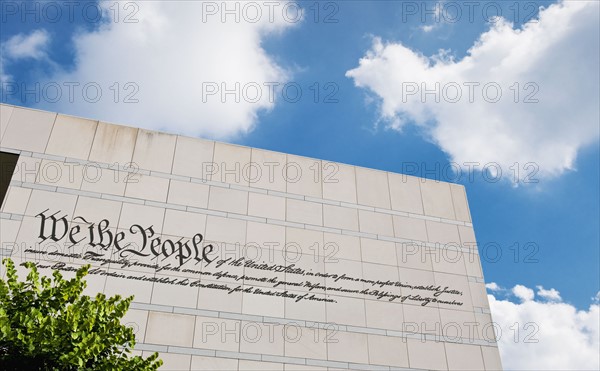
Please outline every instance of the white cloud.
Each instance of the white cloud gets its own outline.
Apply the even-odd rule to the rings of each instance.
[[[499,300],[492,295],[488,296],[493,319],[500,327],[502,331],[497,334],[503,367],[508,370],[600,370],[600,307],[597,302],[591,305],[588,310],[577,310],[574,306],[560,301],[550,302],[541,302],[533,300],[528,300],[518,304],[507,300]]]
[[[49,33],[43,29],[38,29],[30,32],[29,34],[21,33],[12,36],[0,45],[0,83],[5,83],[12,79],[11,75],[6,71],[6,66],[15,61],[24,59],[47,60],[47,49],[51,39]]]
[[[444,10],[446,5],[446,1],[442,0],[443,1],[438,1],[430,7],[429,3],[421,3],[422,9],[421,19],[426,20],[430,18],[430,23],[419,26],[419,29],[425,33],[429,33],[442,27],[446,25],[453,24],[447,22],[446,17],[452,17],[452,14],[444,15]],[[406,6],[410,8],[410,5]]]
[[[490,290],[493,291],[501,291],[502,289],[498,284],[494,282],[491,282],[487,284],[486,283],[485,287]]]
[[[21,33],[10,37],[7,41],[2,44],[2,53],[5,58],[15,60],[31,58],[39,60],[47,57],[47,48],[50,41],[50,36],[46,30],[42,29],[37,29],[28,34]]]
[[[512,293],[523,302],[525,302],[533,300],[535,295],[533,290],[522,285],[517,285],[512,288]]]
[[[537,295],[548,300],[553,301],[561,301],[562,299],[559,292],[553,288],[549,290],[544,289],[543,286],[536,286],[538,290]]]
[[[399,43],[386,43],[375,37],[372,47],[360,61],[358,67],[347,72],[347,76],[353,79],[356,86],[367,89],[379,98],[381,119],[392,129],[401,130],[408,122],[423,126],[429,138],[448,154],[451,160],[467,169],[465,163],[478,161],[480,170],[484,164],[498,163],[504,177],[514,179],[513,163],[518,163],[520,180],[535,171],[535,165],[525,168],[527,163],[536,163],[539,170],[534,179],[552,177],[575,168],[574,162],[580,148],[598,142],[599,100],[598,43],[599,3],[592,1],[571,1],[552,5],[540,11],[539,20],[516,29],[505,20],[497,20],[487,32],[483,33],[462,59],[455,61],[445,53],[428,57]],[[426,89],[435,90],[439,83],[439,104],[434,94],[422,96]],[[493,103],[497,86],[501,89],[502,95],[497,103]],[[472,88],[474,93],[470,99],[470,83],[480,83]],[[487,93],[484,98],[483,88],[488,82]],[[536,98],[539,103],[524,103]],[[411,89],[418,89],[412,96]]]
[[[104,22],[100,28],[92,32],[76,33],[73,40],[75,49],[75,67],[67,71],[58,71],[44,81],[43,85],[56,83],[62,87],[62,98],[55,103],[46,98],[41,108],[114,122],[190,135],[223,138],[248,132],[255,126],[259,112],[273,109],[276,101],[269,96],[269,87],[262,84],[273,82],[283,84],[290,79],[290,72],[278,64],[262,47],[264,41],[295,25],[293,12],[283,13],[283,4],[261,8],[259,17],[255,2],[245,9],[247,2],[137,2],[138,12],[130,7],[115,21]],[[246,99],[242,96],[237,103],[234,94],[226,95],[223,104],[220,94],[203,96],[203,86],[234,89],[236,83],[240,83],[240,92],[244,92],[243,88],[247,83]],[[105,11],[104,17],[114,17],[113,2],[99,2]],[[237,5],[240,11],[226,16],[226,22],[222,22],[223,6],[233,9]],[[71,82],[81,84],[74,87],[72,103],[68,98],[69,88],[63,84]],[[124,22],[124,16],[132,14],[137,23]],[[100,100],[94,103],[98,86],[103,94]],[[255,99],[257,91],[254,84],[260,86],[261,97]],[[84,84],[90,84],[85,98],[83,92]],[[132,2],[121,3],[121,10]],[[137,99],[137,103],[126,102]]]
[[[5,63],[3,58],[1,54],[0,57],[0,84],[3,84],[7,82],[11,79],[11,76],[7,73],[5,71]]]
[[[428,33],[434,30],[435,26],[436,25],[423,25],[419,27],[423,32]]]

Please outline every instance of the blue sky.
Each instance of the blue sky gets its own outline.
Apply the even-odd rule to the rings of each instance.
[[[305,10],[302,21],[260,19],[259,23],[220,21],[220,13],[192,13],[176,27],[171,23],[179,11],[141,3],[137,9],[121,7],[118,22],[107,8],[101,22],[91,22],[76,8],[73,22],[64,13],[55,24],[50,20],[53,15],[21,20],[23,9],[5,8],[1,24],[3,96],[2,102],[63,112],[189,135],[200,135],[250,146],[396,172],[454,181],[466,187],[479,245],[496,244],[503,250],[500,260],[482,259],[486,282],[494,282],[504,289],[492,291],[497,299],[521,303],[528,301],[511,289],[518,285],[558,289],[562,303],[586,312],[600,289],[598,97],[598,7],[592,2],[581,8],[553,5],[538,21],[539,7],[548,7],[555,2],[476,2],[472,20],[468,16],[469,8],[464,3],[446,2],[354,1],[317,3],[311,2],[296,2]],[[218,103],[211,95],[202,107],[201,82],[244,81],[295,83],[304,92],[297,102],[289,102],[277,89],[274,102],[230,106],[225,110],[204,108]],[[503,100],[496,105],[476,96],[474,103],[440,104],[415,100],[399,101],[399,81],[499,83],[503,90]],[[73,103],[61,99],[58,103],[7,94],[6,83],[31,84],[66,81],[98,81],[105,94],[100,104],[90,104],[77,95]],[[499,163],[504,176],[496,182],[486,181],[490,173],[461,174],[423,171],[472,161]],[[110,85],[117,80],[123,94],[126,81],[138,84],[137,104],[112,103]],[[524,103],[528,81],[539,88],[537,103]],[[507,24],[481,15],[484,8],[494,15],[500,8]],[[519,102],[511,101],[513,82],[520,82]],[[536,168],[535,183],[523,184],[523,176]],[[510,164],[519,163],[520,181],[515,183]],[[129,24],[123,18],[133,12],[139,23]],[[181,41],[163,51],[164,39]],[[427,9],[441,10],[439,22]],[[457,5],[463,14],[454,23],[455,11]],[[515,31],[534,19],[522,32]],[[140,35],[140,25],[149,25]]]

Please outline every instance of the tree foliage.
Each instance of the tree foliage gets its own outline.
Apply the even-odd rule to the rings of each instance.
[[[87,284],[83,279],[89,270],[89,265],[78,269],[75,277],[68,280],[64,279],[59,271],[54,271],[52,278],[40,276],[34,263],[29,262],[21,264],[30,270],[25,282],[19,282],[14,263],[9,259],[4,259],[3,263],[6,267],[6,279],[0,279],[0,368],[10,370],[155,370],[162,364],[156,353],[145,359],[139,356],[130,356],[131,351],[135,344],[135,336],[132,328],[122,325],[121,321],[134,297],[123,298],[119,296],[107,297],[100,293],[93,298],[82,294]]]

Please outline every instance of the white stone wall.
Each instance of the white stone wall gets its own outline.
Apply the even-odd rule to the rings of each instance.
[[[88,276],[88,293],[136,295],[126,319],[135,329],[140,352],[160,352],[167,370],[242,370],[433,369],[438,370],[497,369],[501,367],[465,192],[463,186],[252,148],[150,131],[0,104],[0,150],[21,155],[0,214],[0,250],[17,261],[36,260],[44,267],[64,262],[63,269],[90,263],[96,271]],[[90,225],[108,221],[104,236],[123,234],[125,242],[140,243],[141,233],[131,234],[130,226],[150,227],[161,241],[187,241],[200,232],[204,238],[202,245],[212,244],[211,262],[186,261],[182,266],[177,254],[142,257],[123,253],[124,249],[88,245],[89,238],[72,247],[67,234],[58,242],[40,239],[41,216],[46,216],[65,217],[70,228],[79,227],[74,239],[83,238]],[[306,273],[275,272],[230,264],[237,259],[280,266],[293,265]],[[454,289],[461,295],[444,293],[437,298],[462,304],[423,303],[403,296],[434,298],[432,290],[417,289],[417,285]],[[393,301],[360,292],[377,289],[397,296]],[[160,271],[149,266],[118,264],[119,259],[162,267]],[[103,255],[94,260],[82,256],[87,250]],[[241,289],[230,294],[209,284]],[[324,290],[295,285],[307,282],[328,288]],[[296,298],[256,293],[257,288],[263,292],[292,295]],[[295,300],[308,292],[312,299]],[[218,278],[217,272],[228,272],[228,276]],[[380,287],[369,280],[387,282]],[[360,280],[338,279],[342,275]],[[170,280],[166,283],[141,279]],[[395,281],[412,287],[394,286]]]

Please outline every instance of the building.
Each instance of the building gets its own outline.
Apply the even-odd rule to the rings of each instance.
[[[18,261],[36,261],[42,273],[56,267],[68,274],[82,264],[92,264],[87,293],[136,295],[125,321],[135,328],[139,352],[160,352],[166,369],[197,370],[394,370],[399,369],[432,370],[500,370],[501,365],[466,196],[463,186],[280,153],[99,122],[54,113],[0,105],[0,144],[2,155],[0,234],[2,254]]]

